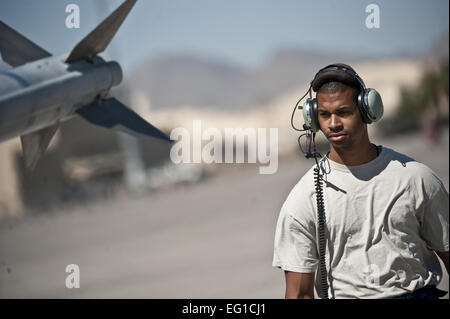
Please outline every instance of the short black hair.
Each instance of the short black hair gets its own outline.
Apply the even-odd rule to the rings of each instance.
[[[353,90],[353,99],[355,103],[356,106],[358,102],[358,97],[360,90],[360,89],[342,82],[336,81],[330,81],[332,82],[327,82],[322,85],[317,91],[316,94],[316,98],[319,93],[326,93],[331,94],[345,91],[349,89]]]

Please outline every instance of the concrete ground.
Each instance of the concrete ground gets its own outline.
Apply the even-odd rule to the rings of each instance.
[[[280,162],[279,171],[273,175],[259,175],[256,166],[223,168],[220,173],[200,183],[187,187],[175,187],[138,198],[124,196],[113,200],[32,216],[0,225],[0,298],[282,298],[284,294],[284,274],[271,266],[274,231],[280,207],[291,188],[313,163],[294,156]],[[448,128],[443,139],[434,149],[426,148],[420,134],[411,134],[374,142],[391,147],[429,165],[443,180],[448,190],[449,182],[449,170]],[[65,285],[66,276],[65,267],[70,264],[77,264],[80,268],[80,289],[67,289]],[[446,274],[439,287],[448,290],[448,278]]]

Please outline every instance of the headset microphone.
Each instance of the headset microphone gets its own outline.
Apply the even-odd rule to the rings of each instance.
[[[304,136],[306,137],[307,145],[307,150],[305,151],[302,150],[304,155],[307,159],[312,158],[317,158],[317,157],[321,158],[322,156],[321,154],[316,151],[315,137],[315,133],[314,133],[309,130],[307,130],[305,134],[304,132]],[[299,140],[299,145],[301,146],[300,142]]]

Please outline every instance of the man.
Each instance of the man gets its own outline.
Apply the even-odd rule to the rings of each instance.
[[[311,108],[312,123],[315,115],[318,126],[330,143],[330,152],[320,160],[320,168],[325,216],[325,236],[326,240],[325,261],[327,273],[328,295],[332,298],[437,298],[445,293],[435,288],[442,278],[442,271],[436,254],[442,259],[448,273],[449,261],[448,228],[449,206],[448,193],[441,181],[430,168],[385,146],[372,144],[368,136],[367,124],[380,118],[383,110],[376,116],[372,114],[370,102],[364,94],[368,92],[363,82],[350,66],[343,64],[335,64],[318,71],[310,86],[316,93],[316,107]],[[315,276],[319,261],[316,190],[313,167],[300,180],[291,191],[281,209],[276,228],[273,265],[285,271],[286,289],[285,298],[314,299],[314,286],[320,292],[319,275]]]

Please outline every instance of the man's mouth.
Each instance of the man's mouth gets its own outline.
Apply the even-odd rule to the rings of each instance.
[[[338,142],[344,140],[346,138],[347,134],[343,133],[338,133],[340,134],[332,134],[328,135],[328,139],[333,142]]]

